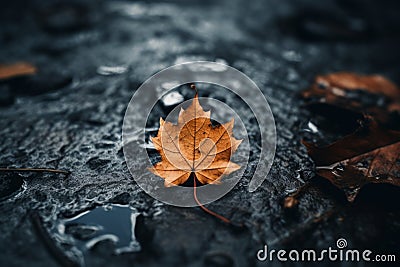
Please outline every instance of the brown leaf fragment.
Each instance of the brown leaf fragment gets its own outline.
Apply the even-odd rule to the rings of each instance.
[[[284,208],[290,209],[298,205],[299,204],[299,200],[295,197],[293,196],[289,196],[284,199],[284,203],[283,204]]]
[[[15,63],[6,65],[1,65],[0,63],[0,79],[7,79],[22,76],[35,74],[37,70],[36,67],[29,63],[23,62],[17,62],[19,63]]]
[[[372,116],[380,122],[387,123],[391,118],[392,113],[400,113],[400,89],[392,82],[380,75],[364,75],[348,72],[340,72],[324,75],[320,75],[316,77],[314,82],[310,88],[302,92],[301,96],[312,104],[318,103],[320,104],[329,105],[362,114],[367,114]]]
[[[239,169],[239,165],[230,161],[230,157],[236,150],[242,141],[233,138],[233,131],[234,119],[224,124],[213,126],[210,119],[210,111],[206,112],[201,108],[197,93],[189,107],[180,111],[177,125],[160,118],[160,127],[156,137],[152,137],[152,141],[156,149],[159,153],[161,157],[161,161],[154,165],[150,170],[155,174],[165,179],[165,186],[179,185],[185,183],[193,172],[199,182],[203,184],[220,183],[220,179],[223,175],[227,175]]]
[[[385,129],[370,117],[367,117],[358,130],[351,134],[325,147],[318,147],[313,144],[302,141],[306,147],[309,155],[316,164],[316,170],[318,175],[330,181],[331,183],[344,191],[349,202],[353,202],[359,191],[363,186],[369,183],[385,183],[400,186],[400,132]]]

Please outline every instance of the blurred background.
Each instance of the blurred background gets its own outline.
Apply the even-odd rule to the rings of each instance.
[[[395,0],[368,1],[360,0],[292,1],[279,0],[257,1],[228,0],[176,1],[81,1],[13,0],[0,3],[0,167],[41,167],[68,170],[70,174],[0,172],[0,266],[263,266],[256,258],[256,253],[265,243],[274,248],[310,248],[321,249],[333,246],[339,237],[345,237],[352,248],[366,248],[383,253],[397,252],[400,238],[400,211],[397,203],[399,190],[391,187],[369,187],[362,191],[354,204],[349,205],[342,193],[323,180],[305,192],[297,208],[289,211],[282,206],[283,198],[314,177],[313,164],[300,141],[308,125],[318,125],[318,121],[298,97],[299,92],[310,86],[316,75],[339,71],[349,71],[366,74],[380,73],[399,85],[400,3]],[[171,65],[193,60],[208,60],[227,64],[245,73],[258,85],[267,98],[275,117],[278,137],[276,158],[272,169],[262,187],[252,194],[247,191],[248,180],[244,179],[224,198],[208,206],[212,209],[245,226],[239,227],[224,224],[196,208],[178,208],[165,205],[145,194],[132,179],[125,164],[121,143],[122,120],[131,96],[141,83],[155,73]],[[335,139],[339,134],[327,131],[318,135],[319,139]],[[192,96],[186,95],[177,97],[175,92],[169,99],[175,104]],[[138,139],[137,145],[147,145]],[[271,266],[280,266],[275,261]]]

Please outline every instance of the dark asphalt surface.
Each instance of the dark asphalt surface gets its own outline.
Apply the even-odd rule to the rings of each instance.
[[[88,266],[263,266],[254,255],[266,243],[272,248],[308,248],[323,249],[335,245],[337,238],[344,237],[352,248],[368,248],[377,253],[397,253],[400,234],[399,190],[388,186],[367,186],[353,205],[346,203],[344,195],[326,182],[314,177],[313,165],[300,141],[303,136],[323,142],[337,138],[339,133],[326,130],[311,136],[305,130],[310,121],[317,126],[322,125],[321,118],[306,109],[296,94],[309,85],[315,75],[336,71],[350,71],[382,74],[399,84],[400,34],[399,5],[394,1],[282,1],[148,1],[144,2],[110,1],[15,1],[5,2],[0,9],[0,63],[30,62],[38,67],[38,74],[0,82],[0,167],[42,167],[63,169],[72,172],[69,176],[40,173],[0,173],[0,266],[67,266],[84,260]],[[144,193],[133,180],[125,164],[121,142],[122,120],[131,96],[140,84],[157,71],[174,64],[194,60],[206,60],[224,62],[242,71],[257,83],[267,98],[275,117],[277,132],[277,151],[273,167],[262,187],[253,193],[248,193],[246,176],[227,196],[211,204],[209,208],[230,218],[245,227],[225,225],[197,208],[180,208],[164,205]],[[135,223],[134,252],[115,255],[114,244],[108,239],[88,249],[83,245],[96,230],[75,226],[59,229],[69,224],[64,220],[96,207],[113,204],[130,205]],[[130,227],[132,218],[114,208],[116,213],[97,212],[89,218],[108,226],[103,233],[113,233],[120,227]],[[313,180],[312,184],[300,198],[299,206],[287,211],[281,204],[285,196],[308,180]],[[276,261],[268,266],[281,266]]]

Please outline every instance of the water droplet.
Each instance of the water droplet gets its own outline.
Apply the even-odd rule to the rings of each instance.
[[[127,71],[127,67],[123,66],[100,66],[99,68],[98,66],[97,72],[98,74],[106,76],[115,75],[117,75],[125,73]]]
[[[167,94],[163,97],[162,98],[162,103],[166,106],[170,106],[175,105],[181,103],[184,99],[184,98],[180,93],[176,92],[172,92]]]
[[[303,129],[305,132],[318,133],[319,131],[317,126],[310,121],[306,124],[308,125],[306,127],[308,128]]]
[[[317,133],[318,131],[318,130],[317,126],[310,121],[310,123],[309,121],[307,127],[308,125],[309,129],[314,133]]]
[[[303,185],[305,182],[302,177],[303,175],[302,176],[303,171],[301,170],[296,170],[296,179],[302,183]]]

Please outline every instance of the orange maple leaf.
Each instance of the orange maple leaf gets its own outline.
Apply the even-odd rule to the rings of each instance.
[[[234,121],[233,119],[227,123],[213,126],[210,119],[210,111],[204,111],[199,102],[197,92],[191,104],[187,109],[181,108],[179,115],[177,124],[165,121],[160,117],[160,127],[157,136],[151,139],[162,160],[149,169],[155,174],[165,179],[165,186],[179,185],[185,183],[189,178],[192,173],[201,184],[216,184],[220,183],[220,179],[223,175],[227,175],[239,169],[239,165],[230,161],[230,157],[236,150],[242,141],[233,138],[233,129]]]

